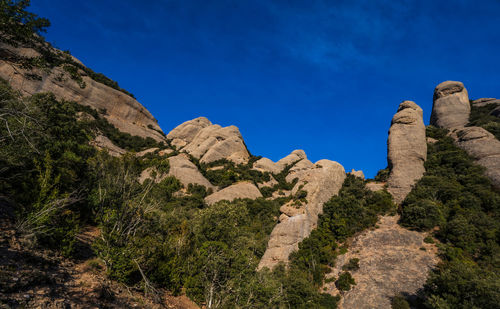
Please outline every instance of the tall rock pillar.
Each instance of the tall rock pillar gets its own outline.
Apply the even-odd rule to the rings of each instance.
[[[418,105],[411,101],[404,101],[400,105],[396,114],[394,115],[389,132],[388,143],[388,161],[390,172],[388,183],[388,190],[393,196],[396,203],[400,204],[411,190],[416,181],[422,177],[425,171],[424,164],[427,157],[427,147],[425,131],[425,126],[423,122],[423,111]]]

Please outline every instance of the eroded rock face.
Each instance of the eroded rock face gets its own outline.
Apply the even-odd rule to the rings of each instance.
[[[470,103],[474,106],[481,107],[491,104],[500,105],[500,99],[490,98],[481,98],[479,99],[474,100]]]
[[[281,159],[277,162],[276,163],[276,167],[277,165],[280,172],[288,165],[294,164],[303,159],[307,159],[307,157],[304,151],[299,149],[293,151],[287,156]]]
[[[15,48],[0,42],[0,77],[8,81],[13,88],[19,91],[24,95],[31,95],[42,92],[52,92],[57,98],[76,102],[80,104],[90,106],[97,110],[106,110],[105,118],[121,131],[142,137],[150,137],[158,141],[163,141],[164,139],[160,132],[162,132],[156,120],[146,108],[130,96],[122,92],[95,81],[81,71],[82,79],[85,84],[83,88],[61,67],[56,67],[48,71],[35,67],[29,70],[24,69],[14,61],[9,60],[19,56],[32,58],[41,56],[38,52],[30,48]],[[33,73],[38,78],[33,78]],[[61,53],[54,49],[54,52]]]
[[[343,167],[339,163],[328,160],[321,160],[310,166],[307,162],[301,167],[296,169],[292,169],[287,177],[287,181],[291,181],[296,178],[299,180],[292,190],[291,194],[295,194],[300,190],[305,190],[307,193],[307,204],[297,207],[293,205],[284,205],[281,210],[283,213],[280,217],[280,223],[276,225],[271,234],[268,246],[258,266],[258,270],[265,267],[272,268],[280,262],[286,263],[291,252],[298,250],[298,245],[303,239],[307,237],[317,224],[318,216],[323,210],[323,204],[339,191],[345,178],[345,172]],[[307,160],[307,158],[301,158]]]
[[[186,154],[181,154],[169,158],[170,167],[168,175],[176,177],[186,188],[190,183],[201,185],[207,188],[215,189],[215,187],[203,176],[194,163],[191,162]]]
[[[342,295],[339,308],[346,309],[356,309],[391,308],[391,298],[401,293],[413,295],[425,284],[429,271],[438,263],[437,248],[432,244],[426,244],[423,240],[426,234],[404,229],[397,224],[398,217],[383,216],[377,224],[379,228],[372,230],[366,230],[356,237],[350,245],[347,253],[338,257],[335,268],[327,274],[327,278],[337,278],[342,271],[342,266],[348,263],[351,258],[359,258],[359,270],[351,271],[356,283],[349,291]],[[335,295],[339,294],[333,281],[324,285],[325,292]]]
[[[362,170],[357,170],[359,171],[352,169],[351,172],[348,173],[351,174],[355,176],[360,178],[365,179],[365,178],[364,174]]]
[[[224,200],[232,201],[239,198],[244,199],[242,198],[256,199],[263,196],[259,190],[253,183],[247,182],[239,182],[210,195],[205,198],[205,202],[209,205],[211,205],[219,201]]]
[[[424,165],[427,155],[427,146],[425,132],[425,127],[422,118],[423,114],[422,110],[418,105],[411,101],[405,101],[400,104],[397,112],[393,118],[389,132],[388,143],[388,162],[390,170],[389,178],[387,183],[389,192],[393,195],[395,203],[400,204],[411,190],[416,181],[422,177],[425,171]]]
[[[100,150],[104,150],[108,152],[111,156],[118,157],[126,153],[126,150],[123,149],[116,145],[110,140],[106,136],[100,135],[98,135],[94,140],[90,142],[90,144]]]
[[[142,172],[139,178],[139,182],[142,183],[147,179],[153,179],[153,177],[156,182],[160,182],[168,176],[172,176],[176,178],[183,184],[184,188],[187,188],[189,184],[195,184],[204,186],[208,189],[216,190],[216,188],[203,176],[194,163],[191,162],[186,154],[179,154],[179,155],[168,158],[170,167],[168,174],[160,174],[154,167],[150,167],[142,171]]]
[[[267,158],[264,157],[254,162],[253,167],[253,169],[262,172],[268,172],[270,173],[277,174],[281,171],[279,167],[280,166],[275,165],[277,164],[271,160]]]
[[[431,124],[437,127],[449,129],[457,127],[464,127],[468,122],[470,111],[470,105],[467,91],[462,82],[452,81],[446,81],[436,86],[434,93],[434,102],[431,117]]]
[[[167,136],[171,143],[183,152],[187,152],[204,163],[210,163],[222,159],[226,159],[234,162],[237,164],[247,163],[250,156],[238,128],[235,126],[222,127],[218,125],[214,125],[204,117],[200,117],[182,124],[171,131]]]
[[[453,115],[455,119],[462,119],[460,122],[454,122],[450,123],[448,116],[442,113],[437,113],[431,120],[431,124],[434,120],[435,124],[450,131],[450,136],[454,139],[457,146],[465,150],[469,155],[475,159],[478,164],[486,168],[485,176],[489,177],[495,187],[500,189],[500,142],[490,133],[486,130],[480,127],[466,127],[470,113],[470,106],[464,107],[466,98],[468,101],[467,91],[461,82],[454,82],[458,86],[464,88],[460,92],[445,96],[450,97],[448,101],[454,103],[449,105],[449,112]],[[472,104],[479,107],[494,104],[500,105],[500,100],[489,98],[482,98],[472,101]],[[439,106],[441,98],[434,97],[434,106]],[[441,85],[452,82],[446,82],[437,86],[435,93],[437,92]],[[495,115],[495,109],[492,114]],[[464,123],[463,119],[467,120]]]
[[[478,164],[486,168],[485,175],[490,178],[494,186],[498,189],[500,189],[500,141],[497,140],[493,134],[480,127],[465,127],[455,131],[452,135],[455,139],[458,146],[466,151],[469,155],[475,159]]]
[[[167,139],[171,140],[171,144],[179,149],[185,146],[193,140],[200,130],[213,124],[206,118],[204,117],[198,117],[198,118],[185,122],[175,128],[167,135]]]

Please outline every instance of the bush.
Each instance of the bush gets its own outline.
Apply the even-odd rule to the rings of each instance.
[[[348,291],[350,290],[352,285],[355,285],[355,281],[354,279],[349,272],[344,272],[340,274],[339,277],[335,283],[335,285],[339,291]]]
[[[357,258],[351,258],[348,263],[345,264],[342,268],[342,270],[347,271],[355,271],[359,269],[359,259]]]
[[[394,309],[410,309],[410,306],[406,299],[402,296],[401,295],[397,295],[393,297],[391,301],[391,308]]]

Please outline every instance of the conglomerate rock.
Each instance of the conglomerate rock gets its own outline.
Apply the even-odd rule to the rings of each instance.
[[[198,159],[203,163],[208,163],[223,159],[230,160],[237,164],[242,164],[247,163],[250,156],[238,128],[235,126],[222,127],[218,125],[213,125],[207,118],[201,117],[185,122],[174,129],[167,135],[167,139],[171,140],[171,144],[175,146],[180,150],[189,154]]]
[[[292,170],[286,178],[287,181],[291,181],[297,177],[298,181],[292,190],[291,194],[296,194],[299,190],[303,190],[307,192],[307,202],[297,208],[291,208],[294,206],[286,205],[280,209],[284,212],[280,217],[280,223],[276,225],[271,234],[267,248],[258,266],[258,270],[265,267],[272,268],[280,262],[287,263],[290,253],[298,249],[298,244],[311,233],[317,224],[318,216],[323,210],[323,204],[339,191],[345,178],[345,172],[343,167],[339,163],[328,160],[320,160],[308,168],[303,167]]]
[[[388,142],[388,162],[390,170],[390,174],[387,184],[387,190],[393,195],[395,203],[400,204],[411,190],[416,181],[422,177],[425,171],[424,165],[427,155],[427,147],[424,122],[422,118],[423,114],[422,110],[418,105],[411,101],[405,101],[400,104],[397,112],[393,118],[389,132]]]
[[[221,190],[206,197],[205,200],[208,205],[211,205],[219,201],[225,200],[232,201],[239,198],[244,199],[242,198],[256,199],[262,196],[258,188],[252,183],[246,181],[240,182],[232,185]]]
[[[431,124],[435,126],[448,129],[456,127],[464,127],[468,122],[470,111],[470,105],[467,91],[462,82],[452,81],[444,81],[435,88],[434,95],[434,102],[431,117]]]

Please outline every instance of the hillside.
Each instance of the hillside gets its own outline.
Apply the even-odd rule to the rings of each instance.
[[[342,164],[328,159],[311,162],[303,150],[296,150],[276,162],[250,152],[237,126],[222,127],[203,117],[183,122],[165,136],[151,114],[118,84],[84,66],[68,53],[52,48],[40,34],[49,22],[24,10],[29,2],[1,1],[0,64],[0,306],[9,308],[390,308],[497,308],[500,303],[500,181],[499,100],[487,98],[472,100],[462,82],[446,81],[435,87],[430,125],[425,127],[422,109],[413,101],[396,102],[387,141],[388,166],[380,170],[375,179],[365,179],[362,171],[346,172]]]

